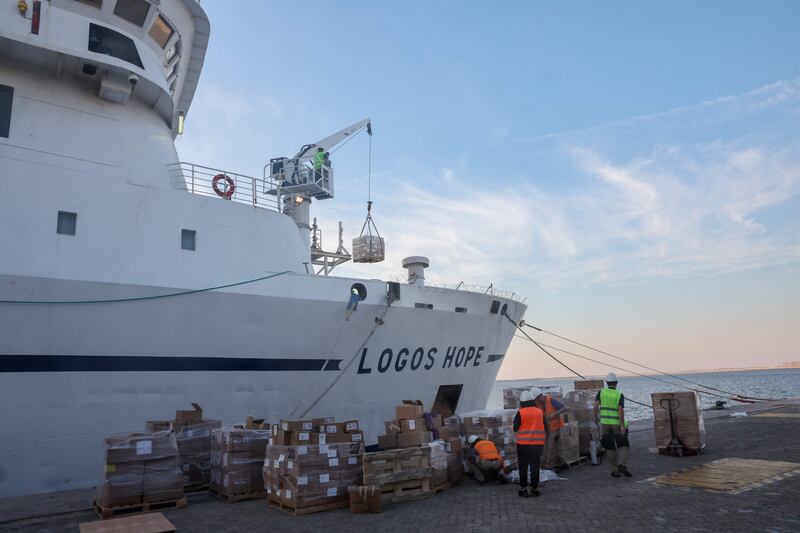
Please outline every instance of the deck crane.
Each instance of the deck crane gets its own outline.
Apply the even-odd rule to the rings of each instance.
[[[317,199],[328,199],[334,197],[334,188],[333,171],[328,154],[339,145],[346,142],[365,129],[372,136],[371,123],[368,117],[356,123],[314,143],[304,145],[292,158],[278,157],[270,160],[270,176],[278,186],[278,190],[268,192],[283,195],[294,195],[298,194]],[[326,160],[321,170],[315,171],[313,163],[314,154],[320,147],[326,154]]]
[[[283,212],[293,217],[301,231],[310,232],[311,252],[311,263],[315,274],[328,275],[333,268],[352,259],[362,263],[365,253],[361,250],[367,245],[367,251],[375,249],[379,241],[381,253],[383,249],[383,239],[373,241],[363,235],[353,241],[357,251],[355,259],[343,245],[341,221],[339,225],[339,244],[336,252],[327,252],[322,249],[322,235],[315,218],[312,225],[310,219],[309,205],[312,199],[320,200],[334,198],[334,175],[329,154],[342,146],[362,131],[366,130],[371,140],[372,132],[371,122],[368,117],[314,143],[304,145],[292,158],[280,157],[271,159],[268,165],[270,170],[270,180],[274,187],[265,193],[277,195]],[[324,162],[321,167],[315,168],[314,161],[315,155],[321,150],[324,154]],[[369,262],[377,262],[374,256]],[[372,219],[368,214],[368,223]],[[374,227],[374,222],[369,227]]]

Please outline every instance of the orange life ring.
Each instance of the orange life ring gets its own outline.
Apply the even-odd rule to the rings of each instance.
[[[212,180],[212,187],[215,193],[221,197],[230,200],[235,192],[236,186],[234,180],[228,176],[224,174],[219,174],[214,176]],[[224,192],[219,186],[219,182],[225,180],[227,186]]]

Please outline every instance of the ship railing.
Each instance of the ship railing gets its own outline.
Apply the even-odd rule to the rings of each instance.
[[[457,284],[434,283],[426,281],[425,286],[426,289],[447,291],[453,290],[474,293],[487,294],[513,300],[519,300],[520,295],[515,292],[497,289],[492,284],[485,286],[474,284],[465,284],[463,281]],[[407,283],[407,276],[401,275],[390,275],[387,280],[402,283]]]
[[[187,162],[179,162],[168,165],[170,178],[175,185],[185,189],[194,194],[220,199],[219,200],[251,205],[259,208],[280,211],[280,194],[276,194],[279,189],[276,182],[269,177],[255,177],[228,170],[210,167]],[[221,192],[215,191],[214,184],[216,178],[217,189]]]

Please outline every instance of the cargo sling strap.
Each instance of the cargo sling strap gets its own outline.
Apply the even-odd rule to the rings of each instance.
[[[621,393],[614,389],[605,388],[600,391],[600,421],[601,425],[619,426],[620,421],[618,409]]]

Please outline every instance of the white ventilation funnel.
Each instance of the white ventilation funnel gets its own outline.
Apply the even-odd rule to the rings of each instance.
[[[419,256],[410,256],[402,260],[402,266],[408,269],[408,283],[416,285],[424,285],[425,276],[424,275],[424,269],[429,266],[429,260],[427,257]]]

